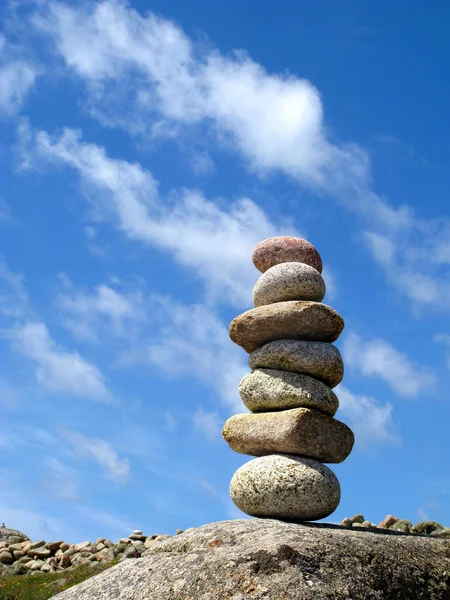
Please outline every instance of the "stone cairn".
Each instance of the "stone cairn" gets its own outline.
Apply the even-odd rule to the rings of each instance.
[[[230,492],[233,502],[244,512],[252,516],[304,521],[318,520],[329,516],[338,506],[340,499],[340,486],[337,477],[324,463],[340,463],[350,454],[354,441],[353,432],[343,423],[333,417],[339,407],[338,398],[332,390],[343,378],[343,363],[339,350],[331,343],[337,340],[344,327],[343,319],[336,311],[322,302],[326,289],[322,275],[322,260],[314,246],[304,239],[293,237],[274,237],[258,243],[252,254],[253,264],[262,273],[253,290],[254,308],[240,315],[231,322],[229,332],[231,339],[250,353],[249,366],[253,370],[240,381],[239,392],[245,405],[251,412],[232,416],[224,425],[223,436],[233,451],[257,457],[238,468],[231,481]]]

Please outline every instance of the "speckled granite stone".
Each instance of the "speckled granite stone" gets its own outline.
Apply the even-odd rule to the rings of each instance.
[[[276,265],[267,270],[259,279],[255,285],[253,291],[253,300],[255,307],[283,301],[294,300],[312,301],[321,302],[325,296],[326,290],[325,283],[320,273],[314,268],[307,264],[296,262],[289,262]]]
[[[266,239],[257,244],[254,249],[252,255],[253,262],[256,268],[263,273],[275,265],[288,262],[299,262],[307,264],[313,267],[320,273],[322,272],[322,260],[316,248],[309,242],[301,238],[290,236],[280,236]]]
[[[343,319],[336,311],[327,305],[318,302],[298,301],[287,301],[259,307],[245,312],[234,319],[229,326],[229,334],[231,339],[250,353],[267,343],[274,340],[287,339],[297,339],[327,342],[333,342],[338,338],[344,327]]]
[[[330,387],[334,387],[342,381],[344,372],[344,367],[341,355],[337,347],[328,343],[300,340],[280,339],[266,344],[251,354],[249,358],[249,366],[253,369],[268,368],[294,372],[308,375],[323,382]]]
[[[283,410],[301,407],[311,408],[332,416],[336,413],[339,405],[338,399],[334,392],[323,383],[311,377],[297,373],[273,369],[258,369],[243,377],[239,385],[239,393],[246,407],[253,412],[258,412]]]
[[[230,483],[230,494],[233,501],[243,512],[252,516],[306,521],[322,519],[334,512],[340,502],[340,487],[338,479],[330,469],[316,460],[286,455],[271,455],[251,460],[237,470]]]
[[[278,453],[302,456],[315,459],[325,463],[340,463],[349,455],[354,443],[354,435],[350,428],[340,421],[332,417],[307,408],[297,408],[275,412],[268,412],[255,414],[249,413],[238,414],[229,418],[224,425],[222,434],[232,450],[239,453],[260,456]]]
[[[147,550],[142,558],[126,560],[52,597],[53,600],[350,600],[448,600],[450,563],[449,541],[419,536],[411,536],[380,529],[375,532],[362,528],[358,530],[325,523],[291,523],[274,519],[249,518],[210,523],[172,537],[154,548]]]

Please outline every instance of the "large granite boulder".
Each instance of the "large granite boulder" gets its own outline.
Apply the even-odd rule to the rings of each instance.
[[[123,562],[54,597],[59,600],[256,600],[447,600],[450,596],[450,541],[393,533],[388,530],[371,531],[346,529],[326,524],[296,524],[264,519],[246,519],[208,524],[167,540],[156,549],[149,549],[142,558]]]

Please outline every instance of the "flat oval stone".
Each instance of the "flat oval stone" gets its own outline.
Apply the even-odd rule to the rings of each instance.
[[[344,327],[344,322],[341,316],[333,309],[327,305],[317,302],[295,301],[287,301],[258,307],[245,312],[234,319],[229,326],[229,334],[232,341],[241,346],[250,354],[258,348],[271,341],[283,339],[295,339],[332,342],[338,338]]]
[[[338,479],[330,469],[314,459],[285,455],[270,455],[249,461],[237,470],[233,476],[230,485],[230,495],[236,506],[245,513],[252,516],[305,521],[319,520],[328,516],[335,511],[340,501],[340,487]]]
[[[250,413],[237,414],[228,419],[224,425],[222,434],[232,450],[239,453],[257,456],[262,456],[277,453],[296,455],[315,459],[325,463],[342,463],[351,452],[354,442],[354,434],[348,426],[335,418],[307,408],[297,408],[289,410],[254,414]]]
[[[314,268],[306,264],[297,262],[290,262],[276,265],[267,270],[259,279],[255,285],[253,291],[253,300],[255,307],[290,300],[300,300],[321,302],[325,296],[326,290],[325,283],[320,273]]]
[[[253,412],[262,412],[291,409],[301,407],[311,408],[332,416],[336,413],[339,403],[336,394],[325,384],[309,376],[297,373],[273,369],[258,369],[243,377],[239,385],[239,393],[246,407]]]
[[[251,354],[249,358],[249,366],[253,369],[268,368],[299,373],[308,375],[324,383],[331,388],[336,386],[342,381],[344,373],[344,367],[341,355],[337,347],[329,343],[301,340],[280,339],[266,344]]]
[[[313,267],[321,274],[323,266],[320,255],[314,246],[306,240],[298,237],[288,236],[279,236],[266,239],[257,244],[253,250],[252,257],[253,262],[256,268],[263,273],[275,265],[288,262],[298,262],[307,264]]]

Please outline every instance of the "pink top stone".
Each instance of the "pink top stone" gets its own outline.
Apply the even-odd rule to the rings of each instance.
[[[306,240],[301,238],[290,236],[280,236],[266,239],[257,244],[254,249],[252,255],[252,259],[255,266],[260,272],[264,273],[270,268],[278,264],[288,262],[299,262],[304,263],[313,267],[320,273],[322,272],[322,261],[318,252],[314,246]]]

